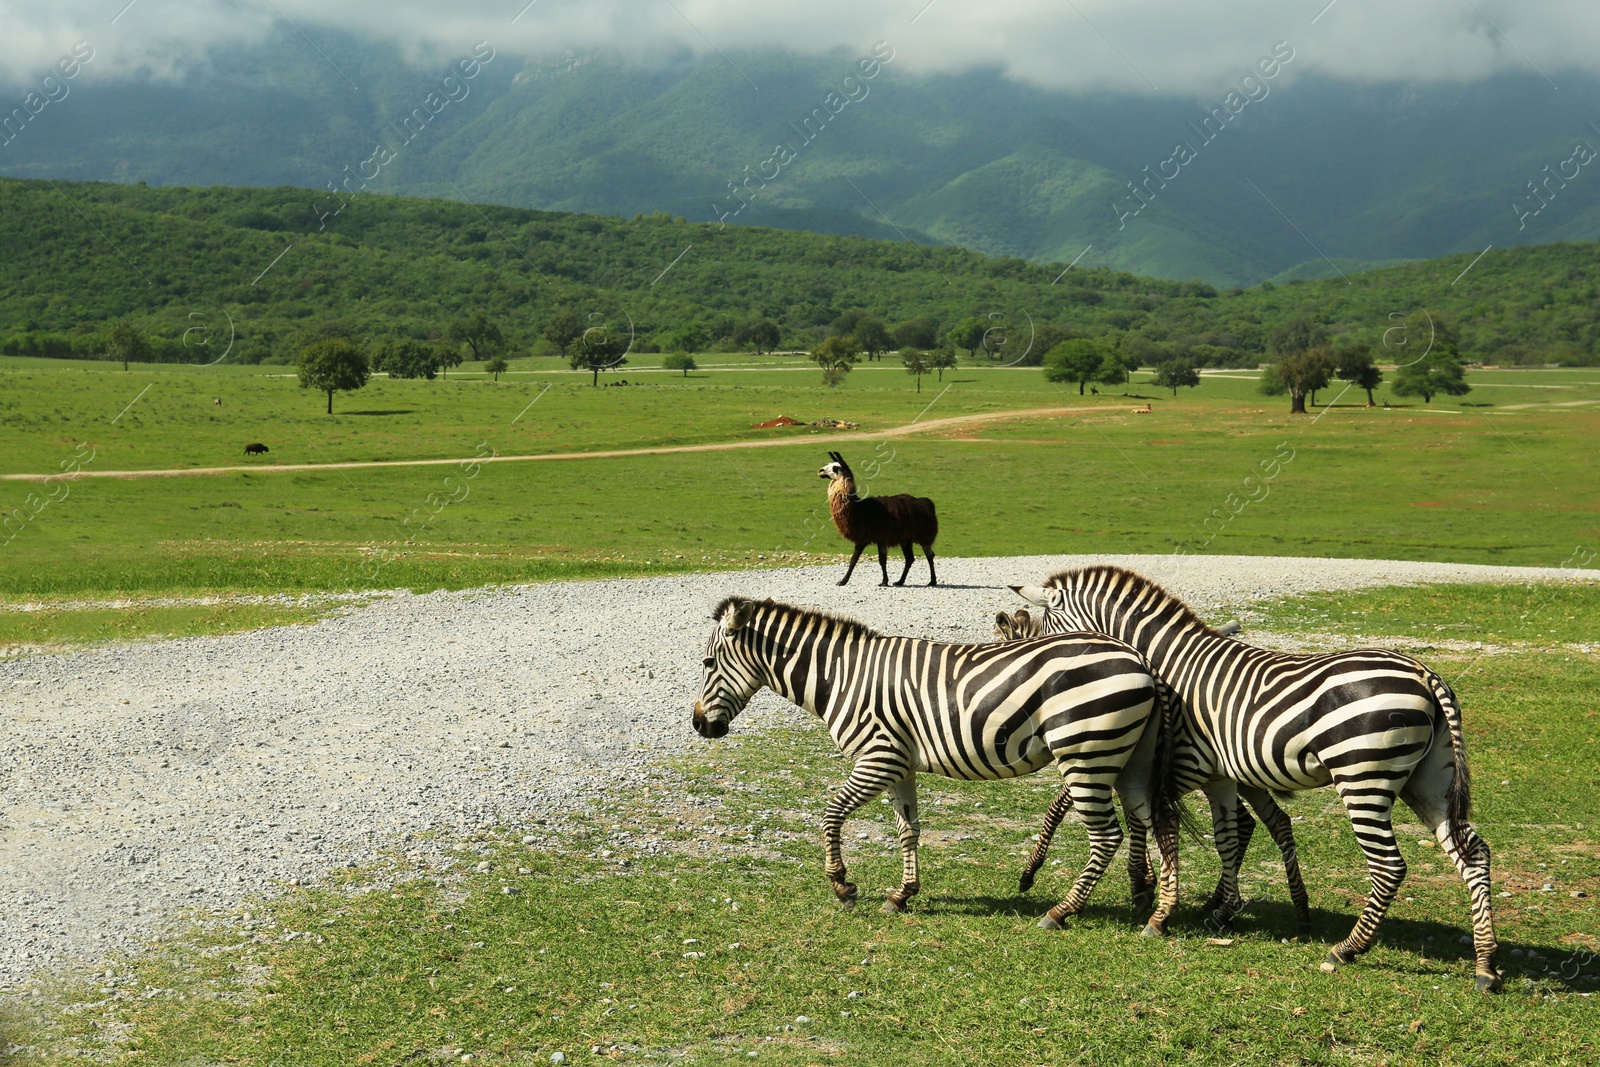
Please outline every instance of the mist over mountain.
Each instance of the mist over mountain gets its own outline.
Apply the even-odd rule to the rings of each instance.
[[[1291,43],[1268,43],[1210,95],[1039,88],[992,66],[944,73],[916,69],[888,42],[813,55],[762,48],[703,54],[667,47],[647,60],[605,47],[531,59],[484,44],[437,50],[424,60],[377,36],[278,24],[259,40],[220,48],[186,74],[95,76],[93,63],[36,113],[17,89],[0,142],[0,174],[18,177],[197,185],[300,186],[336,231],[338,199],[363,190],[625,216],[662,211],[689,219],[960,245],[983,252],[1236,286],[1271,278],[1324,277],[1388,263],[1512,245],[1593,238],[1600,229],[1600,110],[1600,78],[1565,72],[1560,92],[1533,70],[1459,82],[1353,81],[1318,72]]]

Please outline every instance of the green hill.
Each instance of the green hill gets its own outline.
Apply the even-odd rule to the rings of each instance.
[[[224,351],[224,330],[232,337],[231,361],[287,360],[306,334],[336,319],[363,341],[438,337],[452,319],[482,309],[503,326],[517,352],[544,350],[543,325],[558,308],[632,335],[637,351],[670,348],[672,331],[695,325],[711,347],[736,348],[735,329],[753,319],[771,319],[780,327],[783,348],[810,346],[844,311],[865,310],[893,325],[924,317],[944,332],[968,317],[995,328],[996,359],[1038,362],[1047,330],[1152,342],[1183,350],[1204,344],[1203,361],[1254,365],[1271,322],[1301,315],[1378,346],[1396,316],[1422,307],[1458,328],[1467,354],[1495,362],[1582,362],[1600,353],[1600,302],[1594,282],[1600,247],[1593,243],[1534,246],[1406,264],[1363,274],[1219,293],[1206,283],[1181,283],[1062,262],[1034,263],[957,248],[685,221],[664,215],[618,218],[362,194],[343,202],[302,189],[202,188],[0,180],[0,350],[15,354],[99,356],[111,322],[130,315],[155,340],[162,359],[208,362]]]

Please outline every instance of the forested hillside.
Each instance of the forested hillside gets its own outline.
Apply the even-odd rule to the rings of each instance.
[[[543,335],[551,316],[566,310],[581,323],[630,331],[636,351],[769,348],[750,341],[753,324],[772,323],[782,348],[811,347],[846,313],[863,313],[921,336],[920,346],[950,342],[980,358],[1037,363],[1046,341],[1076,334],[1102,336],[1134,350],[1189,356],[1202,364],[1255,365],[1273,324],[1299,317],[1378,348],[1400,317],[1422,308],[1459,331],[1463,355],[1490,362],[1585,363],[1600,353],[1600,299],[1594,281],[1600,244],[1557,244],[1448,257],[1351,276],[1219,292],[1210,285],[982,255],[959,248],[700,223],[659,215],[623,219],[361,194],[342,199],[301,189],[188,188],[0,180],[0,350],[11,354],[100,356],[112,323],[127,318],[152,340],[158,358],[209,363],[233,336],[229,360],[289,361],[304,338],[334,323],[361,341],[442,338],[450,322],[481,310],[505,331],[511,356],[555,351]]]

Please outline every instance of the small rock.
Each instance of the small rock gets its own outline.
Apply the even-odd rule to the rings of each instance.
[[[558,1051],[551,1054],[549,1062],[553,1064],[558,1064],[566,1062],[566,1057],[564,1053]]]
[[[523,836],[522,843],[526,845],[535,843],[538,839],[536,835],[530,834]]]
[[[476,871],[483,873],[491,871],[491,864],[487,861],[483,861],[476,865]]]
[[[1510,954],[1511,958],[1518,959],[1524,959],[1527,953],[1521,948],[1516,948],[1511,950]]]
[[[694,938],[683,939],[682,944],[686,946],[691,945],[696,945],[701,943],[699,939]]]
[[[692,951],[681,954],[683,959],[694,959],[696,960],[704,958],[706,954],[704,952]]]
[[[1580,899],[1586,897],[1587,894],[1581,890],[1573,890],[1569,892],[1569,896],[1574,899]]]
[[[811,1023],[812,1020],[806,1016],[802,1015],[795,1018],[795,1024],[804,1025]]]

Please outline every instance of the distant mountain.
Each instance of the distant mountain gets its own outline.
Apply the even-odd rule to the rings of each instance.
[[[1356,84],[1299,75],[1291,59],[1265,96],[1230,114],[1224,84],[1209,98],[1046,91],[1009,80],[993,69],[920,77],[890,51],[810,57],[774,52],[663,56],[647,67],[604,53],[525,59],[507,54],[473,57],[472,46],[431,66],[411,66],[389,45],[306,27],[325,58],[289,28],[256,47],[231,49],[184,84],[83,82],[0,147],[0,175],[156,183],[358,188],[365,172],[368,190],[622,216],[663,211],[685,218],[962,246],[989,253],[1230,285],[1322,276],[1486,247],[1592,238],[1600,227],[1600,161],[1579,163],[1574,144],[1600,145],[1586,106],[1600,95],[1600,80],[1567,73],[1559,94],[1534,73],[1460,85]],[[450,62],[476,61],[475,77],[444,83]],[[878,62],[873,78],[862,77],[861,60]]]

